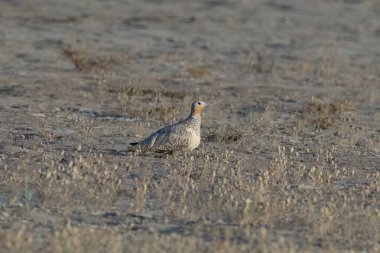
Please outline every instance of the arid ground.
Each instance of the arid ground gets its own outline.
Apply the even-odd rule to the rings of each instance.
[[[153,1],[27,0],[29,1],[0,1],[0,252],[11,252],[252,252],[380,252],[380,2],[375,0],[297,0]],[[195,151],[172,156],[138,155],[127,151],[129,142],[138,140],[162,126],[188,116],[190,103],[200,98],[209,104],[203,115],[202,143]]]

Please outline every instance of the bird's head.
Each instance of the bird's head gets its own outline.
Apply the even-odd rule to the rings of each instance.
[[[208,105],[205,102],[201,101],[194,101],[191,106],[191,116],[200,116],[202,109],[206,107]]]

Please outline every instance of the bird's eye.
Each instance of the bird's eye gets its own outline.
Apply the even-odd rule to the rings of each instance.
[[[198,105],[201,105],[200,101],[199,103],[198,101]]]

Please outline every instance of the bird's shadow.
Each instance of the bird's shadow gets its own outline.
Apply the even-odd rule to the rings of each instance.
[[[175,152],[144,152],[134,151],[122,150],[108,149],[103,151],[103,154],[107,155],[118,156],[145,156],[159,158],[165,158],[173,156],[177,155],[176,154]]]
[[[103,150],[103,154],[115,156],[126,156],[130,155],[130,152],[128,151],[123,151],[112,149],[106,149],[108,150]]]

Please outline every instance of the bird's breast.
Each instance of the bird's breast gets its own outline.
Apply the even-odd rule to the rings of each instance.
[[[187,128],[189,129],[186,129],[188,136],[188,149],[191,150],[192,150],[199,146],[200,142],[200,136],[199,132],[191,128]]]

